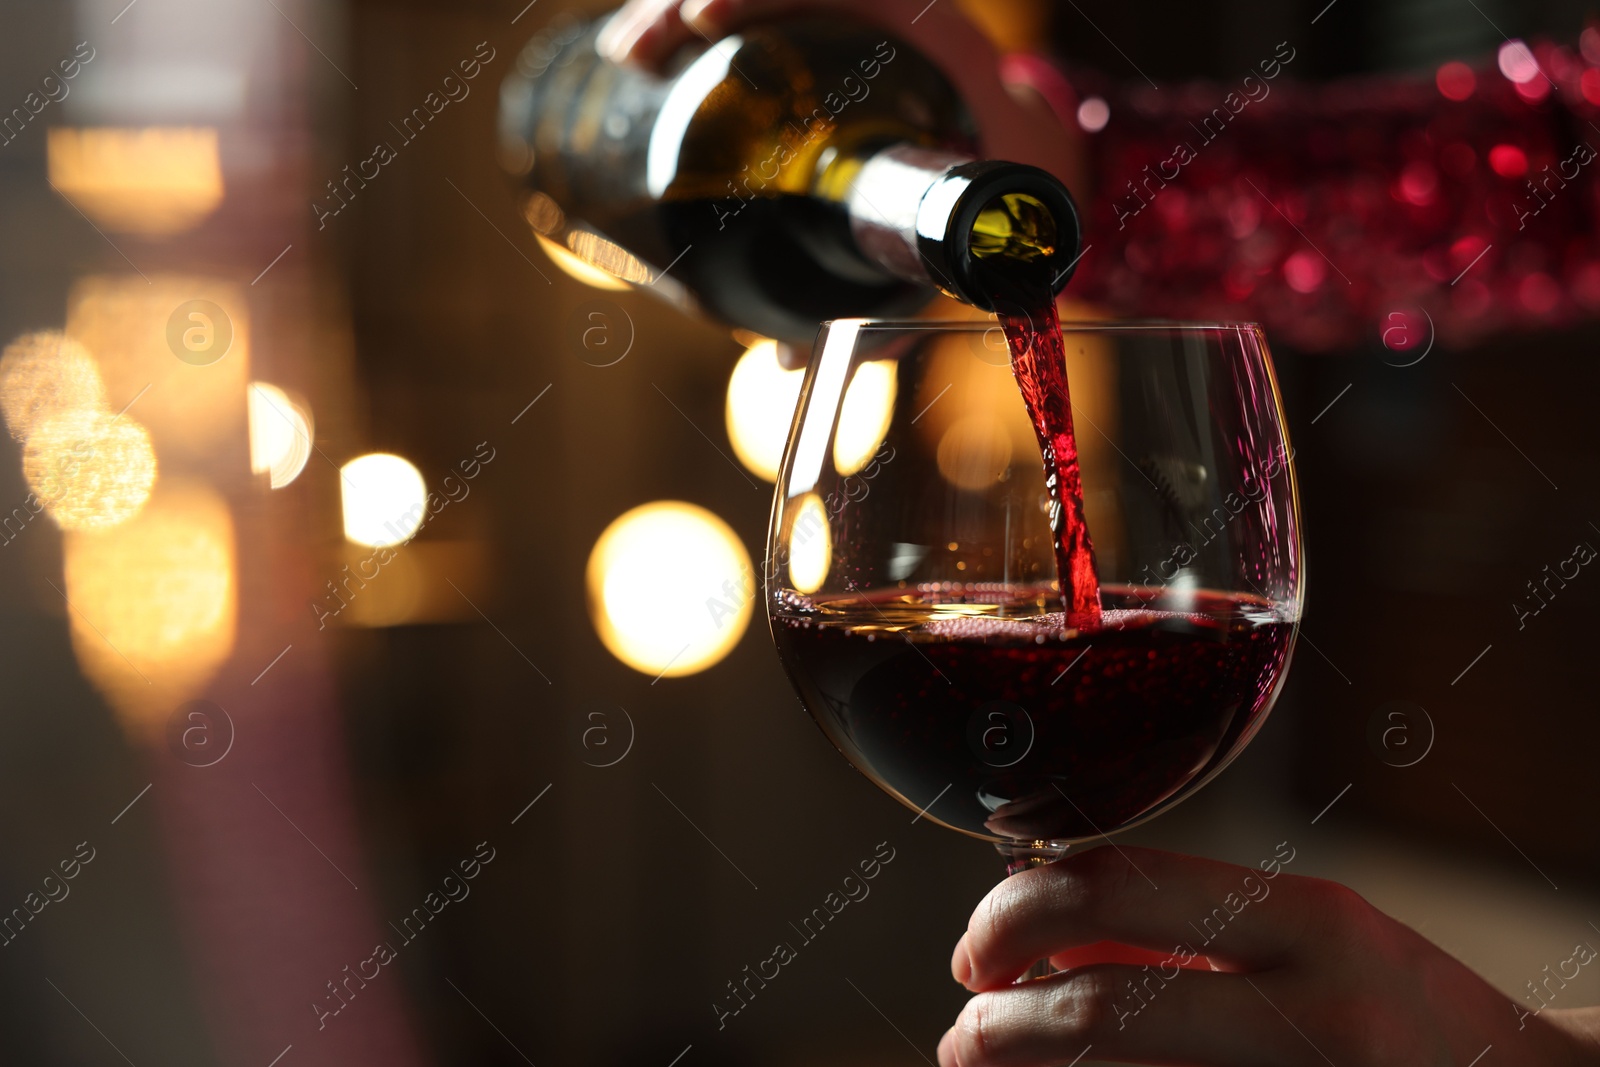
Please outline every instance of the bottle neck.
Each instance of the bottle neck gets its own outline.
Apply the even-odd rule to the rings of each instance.
[[[906,144],[894,144],[848,166],[854,173],[843,199],[856,248],[868,260],[895,277],[932,287],[986,311],[996,311],[995,302],[1023,302],[1046,290],[1052,295],[1066,285],[1079,254],[1081,234],[1076,206],[1064,185],[1046,172],[1026,165],[997,161],[976,161],[964,155]]]

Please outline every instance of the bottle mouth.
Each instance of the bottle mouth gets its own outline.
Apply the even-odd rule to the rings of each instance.
[[[955,296],[985,311],[997,311],[996,304],[1025,306],[1059,292],[1071,278],[1081,252],[1081,226],[1075,202],[1063,184],[1046,171],[1022,165],[992,161],[980,161],[953,167],[943,181],[962,185],[941,240],[934,242],[943,253],[942,273]]]
[[[1000,262],[1016,262],[1020,264],[1038,264],[1055,257],[1060,230],[1046,204],[1025,192],[1009,192],[993,198],[981,208],[968,236],[968,246],[973,256],[980,260],[996,259]]]

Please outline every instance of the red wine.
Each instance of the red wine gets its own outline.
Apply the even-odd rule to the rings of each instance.
[[[1081,479],[1065,359],[1064,343],[1052,290],[1041,285],[1036,296],[1014,310],[1001,304],[1000,321],[1010,349],[1012,366],[1043,453],[1059,588],[1070,621],[1077,626],[1092,626],[1100,619],[1101,605],[1092,541],[1084,516]]]
[[[780,656],[807,709],[842,753],[883,788],[937,822],[983,838],[1069,841],[1115,831],[1174,801],[1196,786],[1243,745],[1271,705],[1289,658],[1293,626],[1288,612],[1260,597],[1189,592],[1181,599],[1164,590],[1107,586],[1105,609],[1094,626],[1068,627],[1064,613],[1043,611],[1054,599],[1053,589],[942,585],[915,590],[890,590],[812,605],[807,614],[774,612],[772,629]]]

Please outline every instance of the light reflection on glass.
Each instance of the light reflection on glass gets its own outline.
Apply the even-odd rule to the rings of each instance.
[[[529,193],[523,202],[523,215],[536,234],[548,236],[558,231],[565,224],[565,213],[555,201],[545,193],[534,191]]]
[[[50,182],[71,202],[102,227],[113,231],[155,236],[179,233],[194,228],[221,204],[224,193],[217,130],[211,127],[91,128],[55,127],[48,131],[48,169]]]
[[[602,642],[619,660],[641,673],[658,677],[677,677],[699,672],[719,662],[738,642],[749,624],[756,590],[749,556],[737,535],[722,519],[704,508],[677,501],[659,501],[637,507],[622,515],[603,531],[589,557],[586,576],[590,614]]]
[[[826,511],[820,497],[815,493],[809,493],[803,498],[795,511],[788,537],[789,571],[790,579],[796,591],[808,595],[817,591],[825,582],[831,566],[832,554],[831,532]]]
[[[575,280],[592,287],[610,291],[624,291],[631,288],[628,283],[581,259],[564,246],[540,233],[533,234],[539,245],[554,264],[564,273]]]
[[[646,265],[621,246],[595,233],[584,230],[573,230],[567,235],[566,244],[578,258],[609,275],[627,282],[646,284],[654,280],[654,274]]]
[[[859,364],[842,400],[833,448],[835,468],[840,475],[847,476],[862,470],[871,460],[880,447],[888,430],[897,391],[897,363],[893,361],[875,361]]]
[[[780,463],[804,377],[804,369],[787,370],[779,364],[776,341],[762,339],[752,344],[738,361],[729,379],[725,409],[728,436],[735,454],[745,467],[768,482],[776,482]]]

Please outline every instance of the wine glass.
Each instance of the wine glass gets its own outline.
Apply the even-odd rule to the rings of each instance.
[[[1059,597],[1044,459],[1011,367],[1005,338],[995,323],[848,320],[825,323],[806,374],[777,485],[766,562],[766,603],[774,642],[806,709],[843,755],[886,792],[930,820],[997,845],[1013,872],[1057,858],[1071,845],[1123,830],[1180,801],[1221,770],[1257,732],[1281,688],[1299,628],[1303,573],[1297,489],[1279,394],[1264,334],[1254,323],[1062,323],[1083,490],[1102,608],[1099,624],[1071,628]]]

